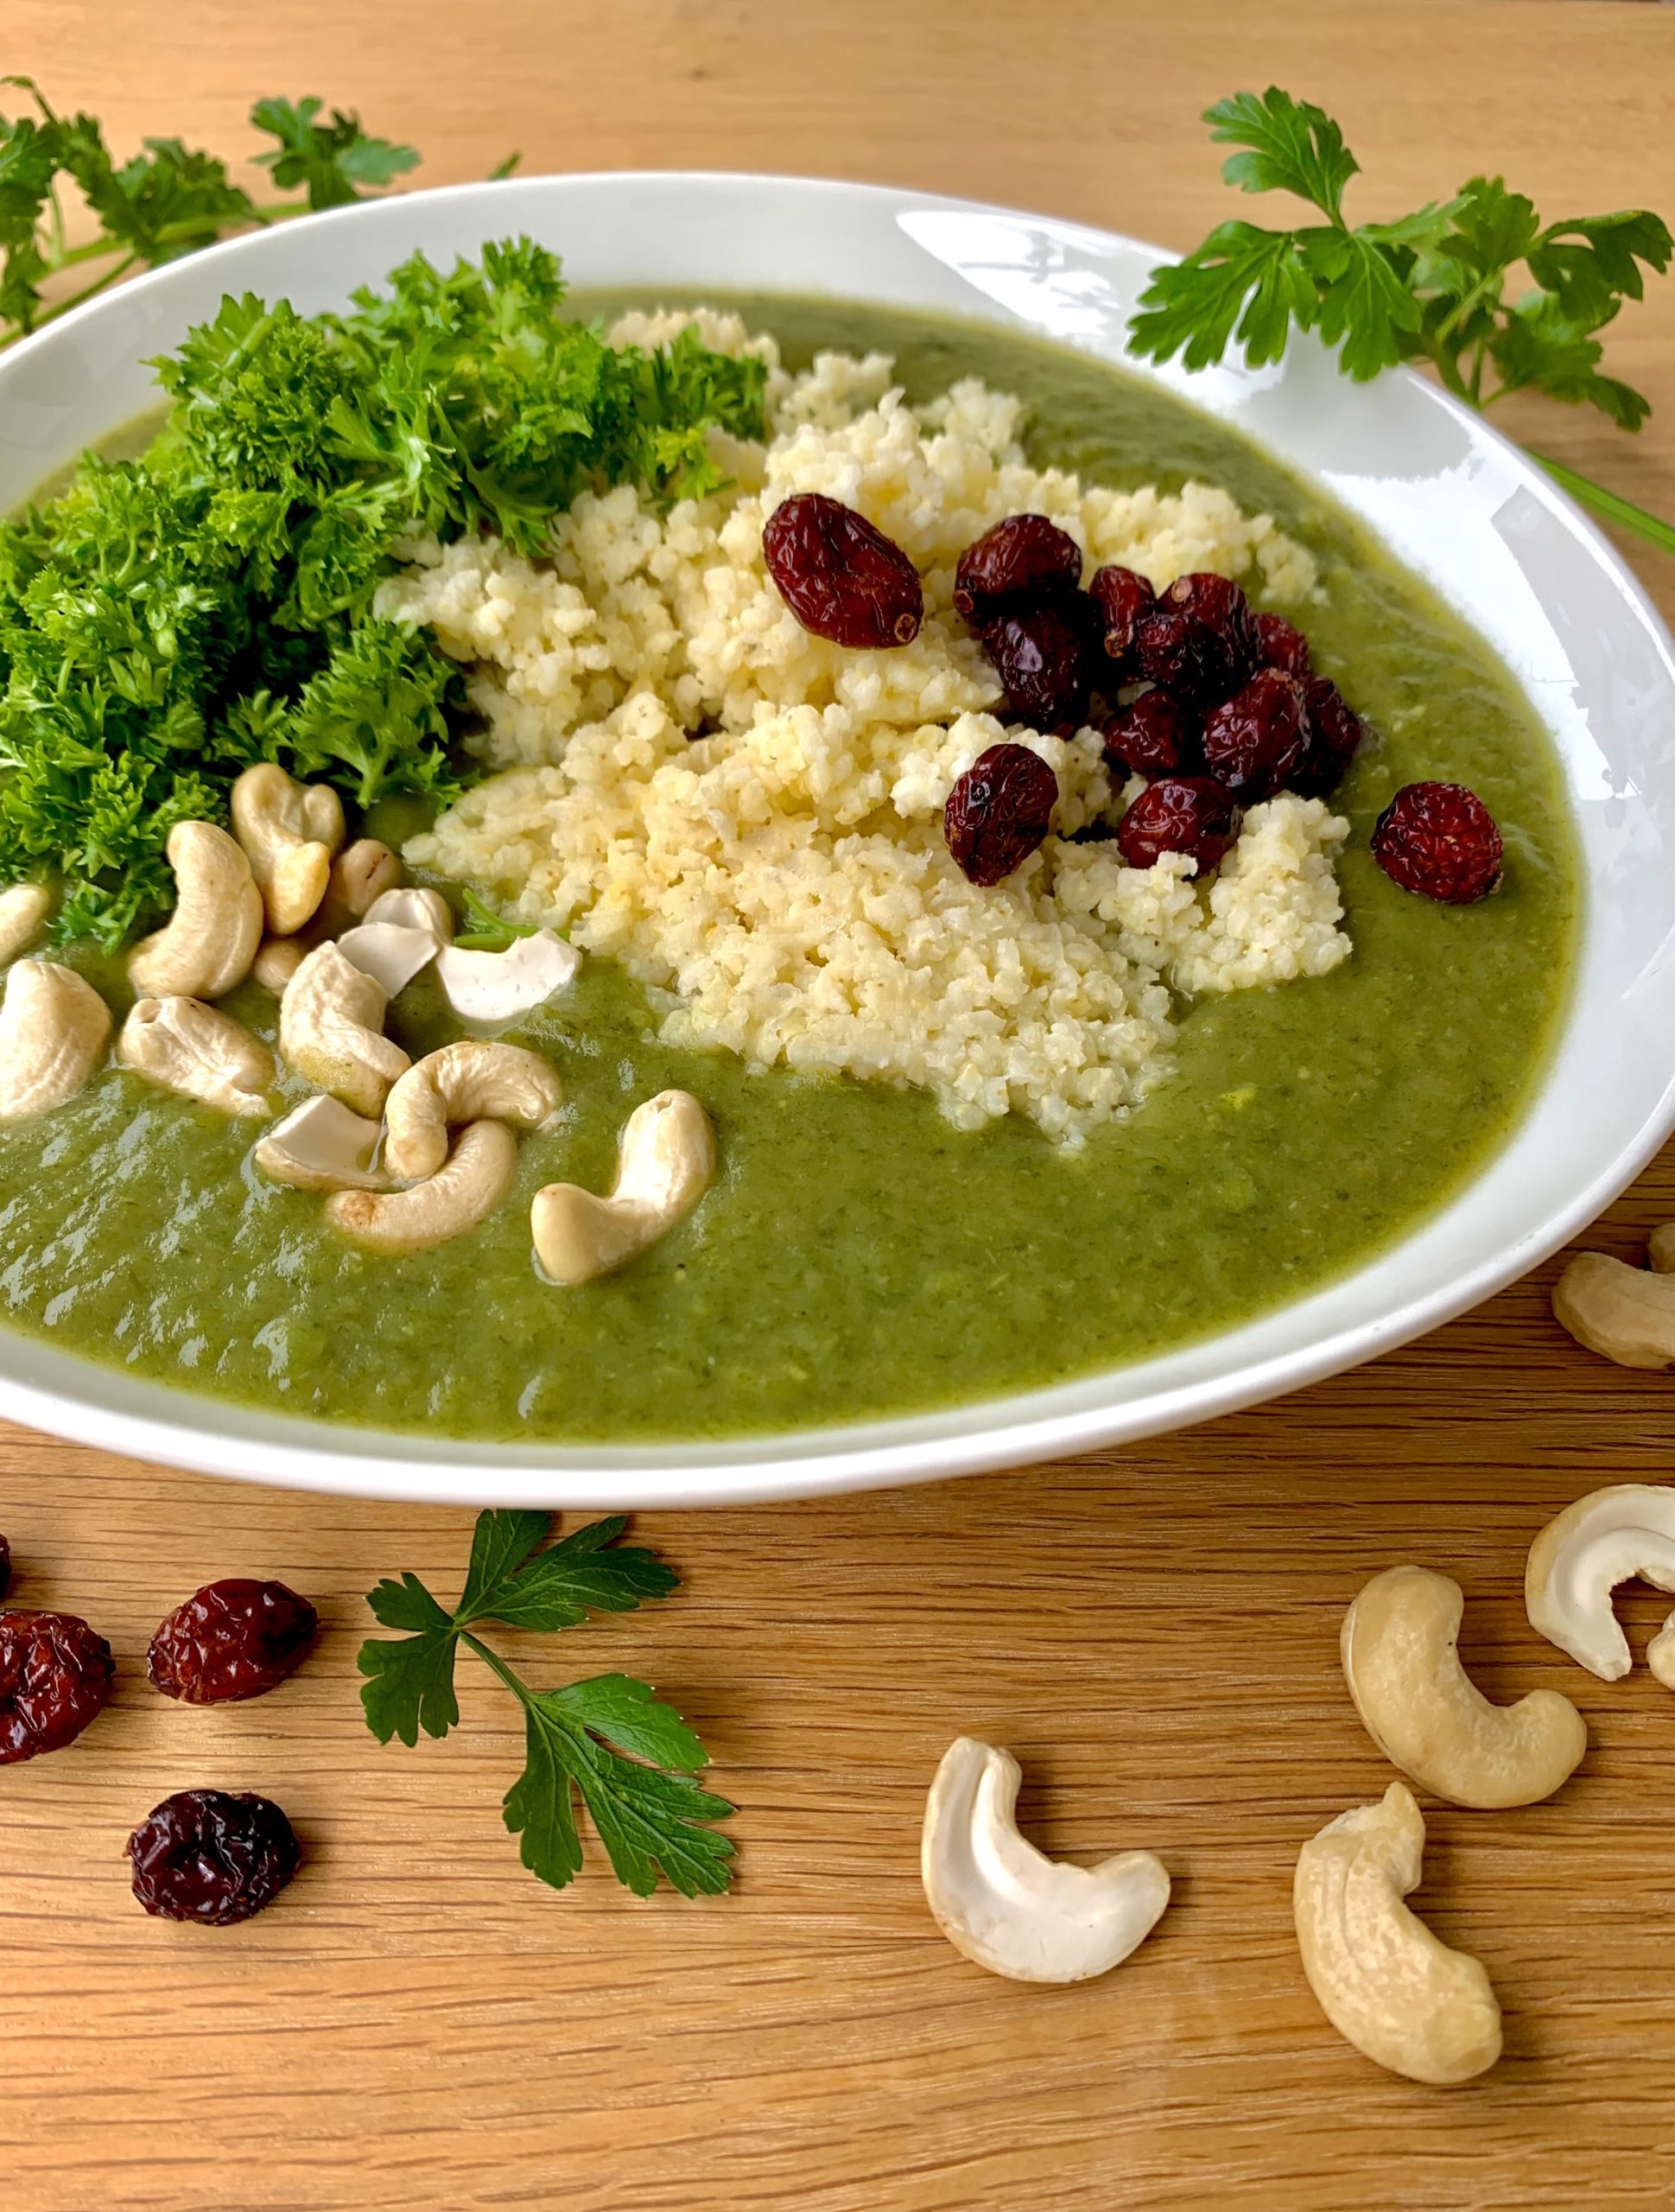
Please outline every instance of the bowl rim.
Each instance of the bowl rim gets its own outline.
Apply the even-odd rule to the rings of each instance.
[[[394,1500],[608,1508],[748,1503],[836,1494],[1050,1460],[1145,1438],[1248,1407],[1328,1377],[1415,1338],[1478,1304],[1558,1251],[1638,1175],[1675,1130],[1675,1065],[1653,1111],[1581,1189],[1532,1231],[1449,1282],[1405,1299],[1386,1312],[1205,1379],[1068,1411],[1031,1411],[1066,1387],[1057,1382],[929,1411],[815,1427],[624,1446],[486,1442],[346,1425],[202,1396],[174,1383],[138,1379],[0,1325],[0,1355],[24,1346],[39,1378],[0,1373],[0,1414],[79,1443],[232,1478]],[[330,226],[371,226],[431,205],[506,204],[558,193],[635,188],[786,194],[1028,223],[1063,240],[1143,252],[1157,265],[1180,257],[1118,231],[1006,205],[898,186],[775,172],[642,168],[570,172],[460,182],[364,200],[228,239],[137,276],[23,338],[0,356],[0,391],[20,367],[126,302],[245,257],[271,237],[295,244]],[[1650,594],[1601,528],[1521,447],[1432,381],[1404,364],[1378,381],[1398,379],[1464,429],[1469,446],[1499,454],[1511,477],[1586,548],[1675,676],[1675,641]],[[1550,1066],[1495,1150],[1440,1205],[1390,1242],[1275,1313],[1295,1309],[1379,1266],[1450,1208],[1505,1151],[1552,1078]],[[1235,431],[1342,505],[1317,468],[1240,422]],[[1084,1388],[1133,1376],[1152,1363],[1143,1360],[1069,1378]],[[1555,1065],[1577,1012],[1574,1001],[1560,1013],[1548,1052]],[[1225,423],[1213,399],[1171,378],[1171,387]],[[968,314],[973,323],[1006,327],[999,311]],[[1207,1346],[1237,1334],[1240,1323],[1197,1342]],[[1577,948],[1579,969],[1589,916],[1584,910]],[[847,288],[823,296],[862,301],[866,295]],[[983,1416],[967,1433],[943,1425]],[[198,1410],[197,1422],[174,1418],[171,1408]]]

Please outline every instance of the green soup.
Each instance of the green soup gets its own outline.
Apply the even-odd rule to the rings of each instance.
[[[556,1058],[568,1089],[559,1126],[525,1141],[515,1190],[480,1230],[430,1253],[394,1259],[358,1250],[327,1230],[318,1198],[264,1183],[248,1158],[258,1131],[111,1071],[44,1120],[0,1128],[0,1308],[12,1328],[101,1362],[228,1400],[340,1421],[488,1440],[625,1440],[781,1429],[918,1409],[1053,1382],[1200,1338],[1331,1281],[1434,1210],[1504,1142],[1547,1055],[1565,999],[1579,910],[1576,855],[1552,748],[1495,656],[1334,505],[1197,411],[1118,372],[1026,338],[853,305],[775,298],[738,302],[798,366],[822,346],[891,351],[913,397],[974,373],[1031,403],[1031,458],[1119,485],[1205,478],[1307,543],[1320,560],[1325,599],[1304,618],[1316,658],[1375,729],[1335,803],[1355,827],[1340,872],[1354,956],[1326,978],[1203,1001],[1183,1011],[1176,1070],[1140,1109],[1066,1154],[1017,1118],[970,1135],[952,1130],[926,1096],[847,1081],[751,1073],[734,1058],[669,1049],[639,989],[604,961],[512,1036]],[[714,1116],[724,1169],[695,1215],[625,1272],[577,1292],[541,1281],[530,1248],[529,1198],[555,1179],[609,1187],[618,1128],[633,1103],[671,1084],[695,1090]],[[1470,784],[1500,819],[1508,849],[1504,885],[1483,905],[1456,910],[1403,893],[1369,859],[1367,833],[1398,785],[1431,776]],[[389,1030],[416,1056],[454,1032],[422,980],[392,1007]],[[248,986],[227,1007],[271,1040],[275,1001]],[[118,970],[83,959],[120,1014],[128,999]]]

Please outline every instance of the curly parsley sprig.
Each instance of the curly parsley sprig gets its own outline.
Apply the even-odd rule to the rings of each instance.
[[[440,1738],[460,1721],[453,1675],[458,1646],[469,1648],[517,1698],[526,1717],[526,1767],[504,1800],[505,1826],[521,1837],[522,1864],[554,1888],[568,1886],[583,1863],[574,1802],[579,1792],[619,1881],[638,1895],[651,1895],[661,1873],[682,1895],[722,1892],[730,1880],[733,1841],[704,1824],[726,1817],[737,1808],[696,1782],[709,1757],[696,1734],[647,1684],[621,1674],[596,1676],[545,1692],[532,1690],[473,1630],[486,1621],[548,1632],[579,1625],[593,1612],[625,1612],[673,1592],[679,1578],[651,1551],[619,1544],[626,1516],[607,1516],[542,1549],[551,1517],[542,1511],[487,1510],[477,1519],[465,1588],[451,1612],[411,1573],[378,1584],[366,1600],[381,1625],[411,1631],[402,1641],[369,1640],[358,1655],[367,1723],[378,1741],[416,1745],[419,1730]]]
[[[1643,270],[1665,272],[1675,247],[1668,225],[1649,210],[1627,210],[1543,224],[1532,202],[1497,177],[1475,176],[1451,197],[1391,222],[1349,225],[1342,208],[1344,188],[1360,168],[1336,123],[1320,108],[1272,86],[1264,94],[1241,91],[1203,111],[1214,141],[1243,148],[1223,163],[1224,180],[1246,193],[1289,192],[1319,211],[1323,222],[1273,231],[1236,219],[1223,223],[1179,264],[1157,268],[1130,326],[1130,351],[1162,361],[1179,354],[1189,369],[1218,362],[1235,343],[1253,366],[1279,359],[1291,328],[1317,329],[1348,376],[1365,382],[1398,362],[1427,359],[1450,392],[1480,411],[1522,390],[1596,408],[1623,429],[1637,431],[1651,410],[1643,394],[1602,370],[1602,332],[1627,301],[1643,297]],[[1558,481],[1601,513],[1675,552],[1675,527],[1567,467],[1537,455]]]

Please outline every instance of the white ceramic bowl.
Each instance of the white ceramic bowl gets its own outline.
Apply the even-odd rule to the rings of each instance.
[[[618,1448],[493,1446],[339,1427],[244,1410],[124,1376],[0,1331],[0,1412],[35,1427],[127,1453],[251,1479],[413,1499],[603,1506],[723,1503],[834,1491],[1014,1464],[1139,1437],[1264,1399],[1369,1357],[1464,1310],[1540,1261],[1583,1226],[1648,1161],[1675,1122],[1675,651],[1647,598],[1601,536],[1535,466],[1432,385],[1405,371],[1355,387],[1311,341],[1266,372],[1147,370],[1328,487],[1487,635],[1529,693],[1561,753],[1585,857],[1587,906],[1575,1003],[1541,1095],[1507,1145],[1450,1205],[1378,1258],[1322,1291],[1209,1341],[1060,1387],[913,1418],[735,1441]],[[338,306],[416,248],[447,258],[523,231],[560,251],[574,285],[806,290],[964,315],[1123,360],[1124,325],[1158,252],[1134,241],[1048,219],[894,189],[751,176],[652,174],[535,179],[413,194],[311,219],[208,251],[119,289],[0,357],[0,507],[153,398],[143,359],[170,348],[231,289],[287,296],[305,311]]]

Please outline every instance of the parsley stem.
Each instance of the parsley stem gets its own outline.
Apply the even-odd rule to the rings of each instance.
[[[525,1687],[492,1649],[467,1630],[461,1629],[458,1632],[460,1640],[494,1672],[525,1707],[530,1704],[529,1694]]]
[[[1575,499],[1600,515],[1639,535],[1666,552],[1675,553],[1675,526],[1551,457],[1532,450],[1532,457]]]

